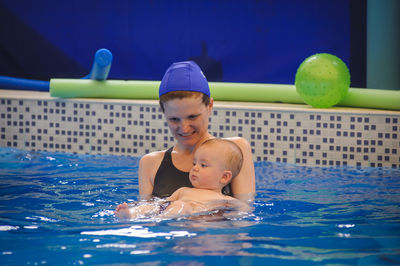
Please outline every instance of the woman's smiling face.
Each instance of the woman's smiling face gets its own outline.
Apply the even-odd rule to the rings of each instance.
[[[212,108],[212,99],[207,107],[202,101],[202,96],[195,96],[193,97],[188,97],[180,99],[173,99],[164,103],[164,107],[165,111],[164,114],[172,134],[179,143],[187,147],[195,146],[208,134],[208,121]]]

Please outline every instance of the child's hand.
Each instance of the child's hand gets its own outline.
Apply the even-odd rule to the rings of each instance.
[[[131,217],[131,215],[128,204],[125,202],[123,203],[118,205],[114,213],[117,218],[122,219],[130,219]]]

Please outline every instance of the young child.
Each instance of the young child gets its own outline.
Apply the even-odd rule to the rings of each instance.
[[[232,179],[238,174],[242,166],[243,156],[239,147],[233,142],[229,140],[216,138],[207,140],[199,146],[195,152],[193,166],[189,174],[189,179],[194,188],[184,187],[177,190],[169,197],[164,201],[141,204],[137,206],[130,208],[126,202],[116,207],[115,216],[121,219],[132,219],[147,215],[152,215],[164,218],[170,218],[205,213],[215,210],[227,208],[233,208],[240,211],[248,211],[249,207],[247,204],[230,196],[223,195],[221,192],[223,187],[230,183]]]

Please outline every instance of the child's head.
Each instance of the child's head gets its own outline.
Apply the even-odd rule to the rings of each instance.
[[[232,178],[238,175],[241,169],[243,161],[243,155],[240,148],[232,141],[224,139],[210,139],[203,143],[195,152],[194,157],[193,167],[190,172],[190,180],[193,186],[197,188],[211,189],[219,191],[226,185],[231,182]]]

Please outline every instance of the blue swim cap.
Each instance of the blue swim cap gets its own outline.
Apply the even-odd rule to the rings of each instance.
[[[161,82],[159,89],[159,96],[167,93],[173,91],[194,91],[204,93],[210,97],[210,92],[208,82],[206,78],[200,68],[195,62],[191,61],[175,62],[168,68]]]

